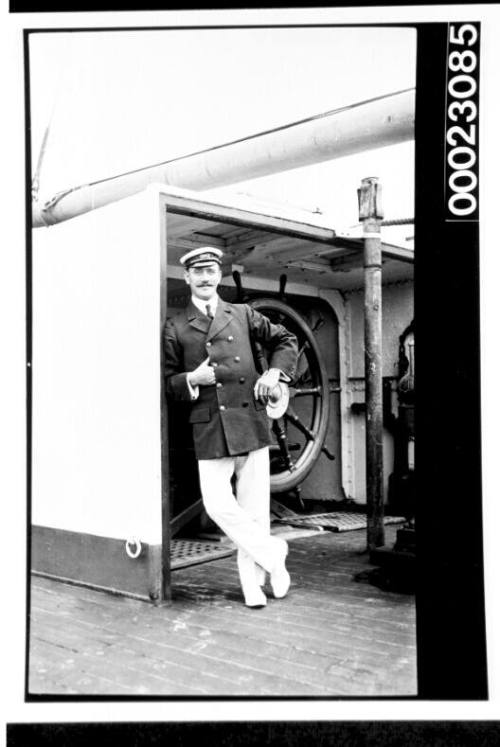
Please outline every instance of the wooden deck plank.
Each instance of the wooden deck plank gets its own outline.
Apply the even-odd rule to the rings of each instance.
[[[386,643],[390,640],[377,640],[374,635],[368,635],[360,636],[353,630],[353,626],[340,625],[334,618],[331,622],[327,631],[320,625],[316,625],[311,615],[294,620],[283,612],[270,616],[267,608],[259,612],[259,624],[260,636],[265,635],[267,641],[297,642],[306,640],[320,650],[326,650],[330,647],[335,647],[343,642],[348,647],[353,646],[353,637],[359,644],[359,649],[363,650],[363,643],[367,641],[370,645],[364,647],[367,652],[378,653],[383,656],[387,655]],[[207,628],[219,623],[221,627],[231,626],[231,621],[216,608],[201,610],[197,615],[197,620],[204,623]],[[237,609],[231,616],[233,625],[237,625],[242,631],[252,631],[256,625],[254,621],[245,617]],[[189,613],[185,619],[181,612],[178,617],[179,622],[186,624],[189,619]],[[392,641],[391,649],[396,648],[400,645]],[[290,597],[289,603],[293,603]]]
[[[158,608],[143,602],[34,577],[31,592],[30,692],[52,694],[193,696],[277,696],[318,697],[388,695],[411,695],[416,693],[415,609],[413,597],[383,590],[354,580],[357,573],[370,567],[366,555],[359,553],[365,543],[364,530],[341,534],[323,533],[290,542],[289,567],[293,580],[291,591],[283,601],[270,598],[266,609],[250,610],[243,605],[234,556],[174,572],[173,604]]]
[[[54,645],[65,646],[68,651],[73,653],[78,652],[78,647],[84,656],[89,657],[89,667],[99,670],[105,659],[106,667],[120,665],[123,656],[132,657],[136,664],[132,670],[138,673],[144,671],[161,670],[162,664],[169,664],[176,667],[176,678],[182,686],[189,686],[193,681],[193,672],[198,670],[201,677],[215,677],[220,680],[220,685],[228,687],[228,693],[233,685],[240,685],[250,681],[256,672],[268,685],[280,690],[292,685],[304,686],[303,690],[312,689],[314,693],[320,694],[324,691],[315,687],[314,676],[311,680],[303,676],[303,666],[294,664],[286,671],[284,663],[277,660],[269,662],[263,655],[256,657],[241,649],[246,640],[241,641],[240,648],[217,647],[217,651],[210,655],[199,646],[194,653],[191,649],[194,643],[199,643],[198,639],[177,634],[174,645],[158,640],[158,636],[149,639],[128,634],[125,647],[105,643],[104,648],[101,640],[89,633],[88,628],[82,627],[75,623],[71,632],[57,631],[50,625],[39,624],[40,633],[47,642],[52,634]],[[275,666],[280,662],[279,677],[275,672]],[[208,642],[201,640],[202,646],[206,646]],[[140,670],[136,662],[141,662]],[[312,673],[309,666],[307,674]],[[105,657],[99,661],[97,657]]]

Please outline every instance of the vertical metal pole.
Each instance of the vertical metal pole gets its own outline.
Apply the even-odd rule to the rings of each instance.
[[[371,177],[362,180],[358,193],[359,209],[359,219],[363,223],[364,241],[364,282],[365,362],[366,436],[366,483],[367,505],[367,540],[368,550],[384,545],[383,467],[383,449],[382,444],[383,430],[382,365],[382,288],[381,277],[382,263],[380,229],[380,222],[383,217],[381,205],[381,188],[376,177]]]

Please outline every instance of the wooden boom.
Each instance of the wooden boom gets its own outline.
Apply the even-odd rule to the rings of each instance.
[[[415,89],[408,89],[335,110],[179,158],[59,192],[44,203],[34,202],[32,214],[33,227],[47,226],[63,221],[139,192],[152,183],[162,183],[195,190],[206,190],[320,162],[413,139],[414,133]]]

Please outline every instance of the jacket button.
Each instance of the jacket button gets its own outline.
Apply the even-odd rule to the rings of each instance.
[[[211,342],[207,342],[206,345],[206,347],[210,347],[212,343]]]
[[[217,388],[221,388],[223,386],[221,382],[217,382],[216,386]]]
[[[235,362],[240,362],[240,356],[235,356],[234,359]]]
[[[209,364],[211,366],[214,368],[218,366],[217,362],[213,361],[210,361]]]
[[[246,401],[242,403],[242,407],[248,407],[249,403],[249,402]]]
[[[229,335],[227,338],[228,341],[231,342],[235,339],[234,338],[232,335]]]
[[[240,377],[239,381],[240,383],[244,383],[245,381],[245,377]]]
[[[224,405],[222,405],[218,408],[222,411],[224,411],[226,409]]]

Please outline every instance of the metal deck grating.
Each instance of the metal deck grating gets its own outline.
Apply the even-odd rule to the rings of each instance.
[[[304,516],[299,515],[291,516],[287,516],[276,520],[277,522],[294,526],[318,526],[334,532],[340,532],[366,528],[367,524],[367,519],[365,514],[344,512],[330,512]],[[405,517],[397,517],[389,516],[384,518],[384,524],[390,524],[401,523],[405,521]]]
[[[220,540],[194,539],[187,538],[171,540],[171,548],[170,557],[172,570],[183,568],[227,557],[236,552],[236,547],[230,540],[222,535]],[[282,537],[287,540],[308,537],[323,531],[319,525],[308,525],[295,528],[289,524],[286,524],[273,520],[270,534]]]
[[[190,539],[173,539],[171,542],[170,554],[171,564],[171,569],[174,570],[225,557],[232,555],[235,551],[234,547],[219,541],[213,541]]]

